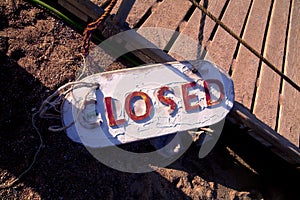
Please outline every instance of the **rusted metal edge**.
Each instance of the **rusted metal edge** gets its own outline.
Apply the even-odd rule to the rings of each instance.
[[[236,101],[233,108],[227,117],[231,123],[237,123],[245,126],[250,128],[249,135],[253,137],[263,145],[270,149],[274,153],[280,157],[284,160],[296,167],[300,167],[300,149],[268,126],[258,119],[246,108]],[[88,0],[79,0],[75,1],[71,0],[65,0],[75,7],[75,8],[81,12],[79,17],[78,12],[74,12],[74,8],[70,10],[70,6],[65,8],[69,10],[72,14],[82,19],[82,14],[92,18],[94,21],[103,11],[103,10]],[[167,62],[176,61],[173,57],[166,53],[162,50],[158,49],[141,49],[132,53],[146,63],[154,63]],[[100,29],[104,37],[108,38],[109,37],[128,29],[129,28],[120,27],[117,22],[113,21],[112,17],[109,17]],[[141,47],[141,44],[149,44],[149,41],[137,33],[132,31],[131,30],[130,35],[131,41],[136,41]],[[92,9],[86,10],[87,5],[92,6]],[[76,1],[76,5],[72,4]]]

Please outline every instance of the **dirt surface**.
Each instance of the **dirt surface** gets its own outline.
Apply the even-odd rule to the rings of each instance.
[[[43,137],[44,144],[32,169],[13,186],[0,190],[0,199],[296,199],[299,195],[299,172],[295,171],[285,163],[244,133],[243,129],[227,123],[218,144],[210,154],[202,160],[198,158],[199,147],[194,143],[183,156],[171,165],[164,168],[160,168],[150,173],[138,174],[125,173],[111,169],[95,159],[82,145],[71,142],[64,132],[54,133],[47,130],[52,121],[38,119],[38,125]],[[0,182],[3,184],[20,175],[30,164],[39,145],[39,138],[31,123],[31,116],[38,108],[43,100],[60,86],[75,79],[76,73],[82,64],[80,53],[82,35],[74,31],[60,20],[54,17],[47,12],[22,1],[0,1],[0,80]],[[136,143],[133,147],[147,151],[148,146],[143,143]],[[122,67],[122,64],[116,64],[116,68]]]

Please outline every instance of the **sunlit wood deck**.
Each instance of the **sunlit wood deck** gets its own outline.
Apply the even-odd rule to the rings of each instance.
[[[300,114],[300,96],[299,89],[287,82],[285,78],[273,70],[260,58],[242,44],[219,25],[189,1],[177,0],[164,0],[160,1],[154,0],[129,0],[133,5],[126,20],[130,28],[159,27],[179,31],[179,35],[164,36],[164,40],[171,56],[178,60],[183,59],[178,55],[173,53],[172,48],[178,47],[178,43],[182,34],[186,35],[194,40],[208,52],[189,57],[189,59],[196,59],[200,57],[210,60],[230,74],[235,83],[235,100],[244,106],[253,115],[247,116],[242,121],[247,124],[247,120],[251,120],[255,116],[271,130],[282,136],[283,140],[282,145],[291,145],[297,148],[295,154],[299,156]],[[299,87],[300,83],[300,14],[300,1],[273,0],[201,0],[200,4],[225,24],[231,30],[276,67],[277,70],[286,76]],[[272,144],[265,138],[274,137],[271,133],[264,138],[264,143],[272,148]],[[121,3],[119,0],[111,14],[117,13]],[[181,45],[181,51],[188,51],[188,45]],[[102,1],[92,1],[97,4]]]

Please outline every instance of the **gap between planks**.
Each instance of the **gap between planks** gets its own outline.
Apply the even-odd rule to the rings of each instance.
[[[257,79],[258,67],[260,63],[260,59],[250,52],[246,47],[242,46],[238,46],[238,51],[237,56],[233,62],[232,71],[232,77],[235,83],[235,96],[236,100],[243,104],[243,105],[249,109],[251,109],[252,101],[254,93],[256,83]],[[265,31],[267,24],[267,19],[271,4],[271,0],[254,0],[246,26],[242,38],[247,42],[255,49],[260,52],[262,51],[263,40]]]
[[[205,47],[209,39],[213,33],[213,30],[216,25],[214,21],[202,13],[200,9],[195,9],[188,21],[187,21],[185,26],[181,33],[176,40],[170,50],[169,53],[178,60],[196,60],[200,58],[204,58],[205,54]],[[199,2],[216,16],[222,17],[222,11],[226,5],[226,0],[205,0]]]
[[[207,47],[208,55],[207,59],[213,62],[217,65],[222,68],[228,73],[233,60],[233,57],[238,41],[234,38],[222,28],[219,27],[210,45]],[[251,4],[250,0],[238,0],[234,1],[230,1],[222,19],[222,22],[226,24],[231,30],[240,35],[244,22],[246,18],[248,9]]]
[[[266,64],[262,63],[258,80],[259,80],[255,98],[253,113],[273,129],[275,129],[277,118],[277,108],[279,100],[280,76],[271,70]],[[268,28],[263,56],[276,66],[278,70],[282,71],[282,67],[284,63],[284,54],[286,33],[289,11],[289,2],[285,0],[279,0],[274,2],[270,20],[270,24]]]
[[[192,3],[188,1],[176,0],[165,0],[158,5],[155,10],[145,21],[141,26],[138,31],[138,32],[151,42],[159,45],[160,49],[169,50],[170,46],[170,41],[174,40],[174,35],[180,26],[188,12],[192,6]],[[157,30],[157,34],[152,32],[148,32],[147,29],[143,29],[143,28],[153,27]]]
[[[287,137],[289,137],[291,141],[299,147],[300,147],[299,136],[300,138],[300,93],[294,88],[285,81],[280,80],[283,81],[282,88],[281,98],[279,112],[279,116],[278,131],[283,134]],[[288,35],[287,47],[284,68],[284,74],[290,77],[294,81],[298,84],[300,84],[300,58],[299,54],[300,50],[300,14],[300,1],[294,1],[292,3],[292,10]]]

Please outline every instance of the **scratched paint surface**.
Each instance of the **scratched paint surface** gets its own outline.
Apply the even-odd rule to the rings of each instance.
[[[224,119],[232,107],[234,100],[233,84],[230,78],[211,63],[206,61],[202,61],[197,64],[198,73],[191,72],[192,66],[188,63],[180,63],[176,62],[163,64],[157,64],[145,66],[138,68],[95,74],[85,78],[82,81],[94,83],[99,83],[100,87],[95,91],[90,91],[90,88],[75,88],[72,93],[66,100],[63,106],[63,122],[66,126],[76,119],[74,125],[67,130],[67,134],[73,141],[82,143],[90,147],[101,147],[130,142],[174,133],[179,131],[183,131],[214,124]]]

